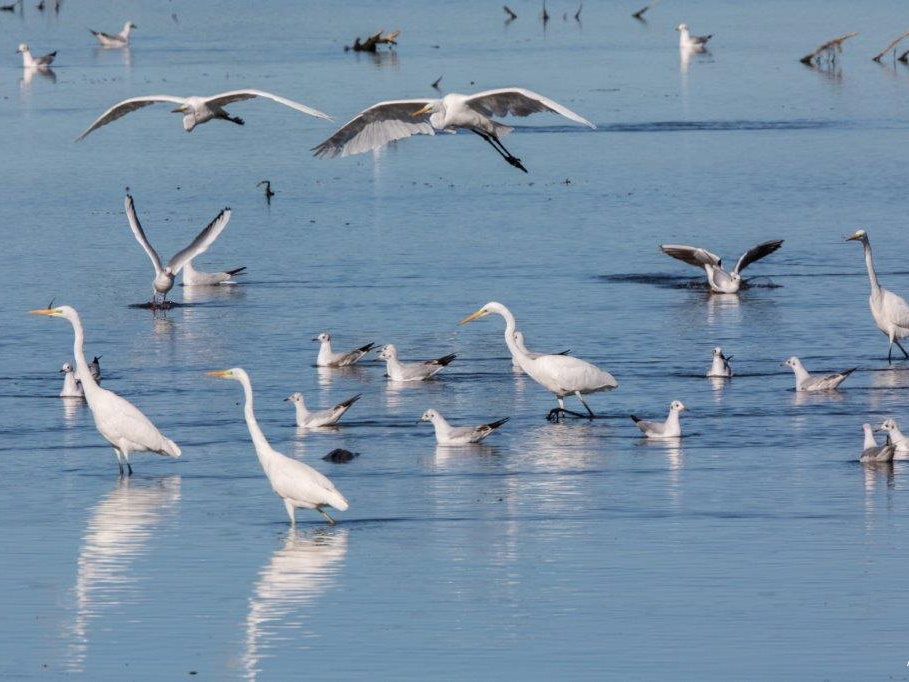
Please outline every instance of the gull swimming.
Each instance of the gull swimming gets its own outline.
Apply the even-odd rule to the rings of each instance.
[[[292,526],[295,525],[295,508],[315,509],[332,525],[336,522],[325,510],[324,507],[332,507],[345,512],[349,506],[348,502],[329,479],[305,463],[286,456],[271,447],[260,427],[255,416],[251,383],[247,373],[241,367],[231,369],[207,372],[210,377],[237,380],[243,387],[245,399],[244,412],[245,420],[259,461],[273,490],[284,502],[286,511]]]
[[[682,402],[675,400],[671,402],[667,419],[663,422],[657,422],[644,420],[632,414],[631,418],[647,439],[663,439],[678,438],[682,436],[680,417],[680,412],[689,410]]]
[[[59,395],[61,397],[84,398],[84,392],[80,382],[76,377],[73,367],[70,362],[66,362],[59,371],[64,374],[64,380],[62,389]]]
[[[857,369],[852,368],[839,373],[835,373],[823,376],[811,376],[804,367],[798,357],[792,356],[783,362],[782,365],[790,367],[793,371],[795,375],[796,385],[796,390],[800,392],[812,392],[834,390]]]
[[[564,409],[564,398],[569,395],[574,395],[586,409],[590,418],[596,417],[583,398],[583,395],[615,389],[619,384],[611,374],[586,361],[568,355],[543,355],[533,358],[518,347],[515,341],[516,321],[509,309],[500,303],[492,301],[461,320],[459,324],[465,324],[493,313],[501,315],[505,320],[505,341],[513,357],[517,357],[522,370],[543,387],[557,396],[558,408],[551,409],[547,418],[556,421],[561,414],[571,414],[582,418],[586,415]]]
[[[455,353],[423,362],[403,363],[398,360],[397,351],[394,345],[388,343],[379,349],[377,357],[386,361],[388,379],[398,382],[410,382],[427,380],[433,377],[456,358]]]
[[[376,344],[370,343],[348,352],[333,352],[331,342],[331,334],[327,332],[323,332],[311,340],[320,342],[320,349],[317,357],[316,364],[319,367],[346,367],[354,364],[370,351]]]
[[[731,366],[729,363],[733,356],[725,356],[721,347],[715,347],[713,350],[713,358],[711,366],[707,373],[707,377],[731,378],[733,374]]]
[[[243,274],[246,269],[245,266],[221,272],[213,273],[202,272],[195,269],[193,265],[192,258],[184,264],[182,271],[183,272],[182,283],[185,286],[211,286],[223,284],[232,284],[235,276]]]
[[[845,241],[858,241],[862,243],[871,289],[869,304],[874,321],[879,330],[889,338],[888,353],[888,365],[891,361],[892,347],[895,342],[907,359],[909,355],[898,340],[909,336],[909,305],[903,298],[880,286],[875,271],[869,239],[865,230],[859,229]]]
[[[669,244],[660,245],[661,251],[667,255],[705,270],[710,290],[715,293],[737,293],[742,285],[741,272],[750,264],[765,257],[779,249],[784,240],[770,240],[757,245],[746,251],[740,258],[731,273],[725,271],[722,266],[722,260],[719,256],[699,247]]]
[[[894,460],[904,460],[909,459],[909,440],[901,431],[896,421],[891,418],[887,418],[875,431],[886,432],[888,437],[895,447],[895,451]]]
[[[462,427],[452,427],[435,409],[429,409],[422,416],[419,423],[427,421],[431,422],[434,428],[437,445],[456,445],[475,444],[480,442],[508,421],[508,417],[474,427],[470,426]]]
[[[872,427],[867,423],[863,424],[864,437],[863,450],[860,457],[860,462],[891,462],[894,458],[896,448],[889,434],[883,446],[878,446],[872,431]]]
[[[676,29],[680,34],[679,45],[680,49],[689,50],[704,50],[708,41],[712,38],[712,34],[704,36],[694,36],[690,34],[687,24],[684,23],[677,25]]]
[[[307,410],[302,392],[295,392],[284,400],[293,403],[295,407],[297,428],[315,428],[335,425],[339,420],[362,395],[358,394],[328,409],[315,411]]]
[[[133,198],[128,193],[124,202],[129,223],[135,237],[150,259],[154,267],[156,275],[153,281],[153,287],[152,308],[157,306],[157,294],[161,295],[161,306],[166,308],[166,296],[173,286],[175,277],[188,262],[207,250],[225,228],[231,217],[231,208],[224,208],[195,238],[191,244],[175,254],[166,265],[162,265],[160,258],[149,242],[139,222],[135,212]]]
[[[90,33],[96,38],[102,47],[107,48],[117,48],[129,46],[131,31],[138,27],[131,21],[127,21],[124,25],[122,30],[117,34],[109,34],[89,29]]]
[[[104,356],[94,356],[92,361],[88,365],[92,378],[98,383],[102,378],[100,364],[100,359]]]
[[[176,458],[182,454],[178,445],[163,435],[141,411],[124,398],[109,390],[100,387],[92,376],[84,355],[84,331],[78,312],[69,305],[51,308],[32,310],[32,314],[64,318],[71,323],[74,333],[74,353],[78,375],[81,382],[85,398],[92,413],[96,428],[105,440],[113,447],[122,477],[124,462],[130,476],[132,469],[129,459],[130,455],[137,452],[151,452]]]
[[[169,103],[178,105],[171,113],[183,113],[183,127],[189,133],[197,126],[214,119],[225,120],[240,125],[244,124],[243,119],[229,115],[224,107],[232,103],[260,97],[272,100],[306,114],[326,120],[332,120],[329,115],[302,104],[267,92],[253,89],[244,89],[221,93],[207,97],[192,96],[188,97],[181,97],[166,95],[154,95],[129,98],[114,105],[95,120],[75,141],[80,141],[93,131],[118,119],[135,110],[157,103]]]
[[[22,54],[23,64],[23,68],[28,69],[48,69],[56,57],[57,52],[55,51],[39,57],[33,57],[27,43],[21,43],[17,49],[17,53]]]
[[[512,115],[521,117],[540,112],[552,112],[593,129],[595,125],[564,106],[540,94],[521,88],[505,88],[480,92],[473,95],[449,94],[440,99],[417,99],[380,102],[361,112],[326,140],[313,148],[315,156],[328,158],[358,154],[378,149],[392,142],[419,134],[433,135],[437,132],[455,133],[457,129],[468,130],[478,135],[493,147],[510,165],[527,172],[520,160],[512,155],[499,140],[514,129],[491,119],[492,116]]]

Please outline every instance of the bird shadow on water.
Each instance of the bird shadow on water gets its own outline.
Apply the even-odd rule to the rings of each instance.
[[[601,282],[616,283],[647,284],[663,288],[709,291],[709,286],[704,278],[692,278],[683,276],[654,273],[629,273],[625,274],[597,275],[596,279]],[[769,289],[782,288],[783,285],[774,283],[766,276],[760,276],[743,281],[741,290],[754,289]]]

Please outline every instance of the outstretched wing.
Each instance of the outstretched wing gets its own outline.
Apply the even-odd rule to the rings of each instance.
[[[167,267],[175,276],[183,267],[189,261],[206,251],[209,246],[214,242],[226,226],[231,216],[231,208],[225,208],[198,234],[191,244],[180,251],[169,260]]]
[[[742,255],[737,263],[733,272],[739,273],[743,270],[750,264],[767,256],[780,248],[784,240],[770,240],[752,247]]]
[[[75,141],[80,141],[93,131],[118,119],[135,110],[157,103],[164,102],[180,104],[185,103],[183,98],[165,95],[154,95],[150,96],[137,97],[124,100],[114,105],[94,121],[91,126],[82,133]]]
[[[215,95],[206,99],[207,104],[222,107],[233,102],[242,101],[259,97],[266,98],[299,111],[315,117],[327,120],[333,120],[330,116],[320,111],[302,104],[267,92],[254,89],[245,89],[243,90],[231,91]]]
[[[661,251],[667,255],[697,267],[703,268],[706,264],[716,267],[722,266],[720,257],[702,248],[684,245],[665,244],[660,246]]]
[[[331,158],[368,152],[382,147],[391,142],[418,134],[435,135],[428,112],[415,117],[414,113],[433,101],[428,99],[388,101],[378,103],[361,112],[327,139],[312,149],[314,156]]]
[[[522,117],[535,113],[544,112],[555,113],[593,129],[596,126],[573,111],[546,97],[532,91],[521,88],[505,88],[486,91],[475,94],[466,98],[466,104],[486,116],[504,116],[509,114]]]
[[[139,222],[134,209],[133,198],[128,193],[125,200],[125,207],[128,220],[132,231],[135,237],[150,258],[157,274],[163,270],[159,257],[157,253],[150,244]]]

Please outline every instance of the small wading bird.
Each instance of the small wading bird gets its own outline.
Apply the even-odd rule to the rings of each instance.
[[[78,376],[82,384],[85,399],[92,413],[97,430],[114,449],[121,475],[125,463],[129,476],[133,472],[129,459],[130,455],[139,452],[151,452],[176,458],[181,455],[181,450],[174,442],[163,435],[141,411],[124,398],[109,390],[100,387],[92,376],[84,354],[84,331],[78,312],[69,305],[44,309],[32,310],[32,314],[64,318],[70,322],[74,331],[74,353]]]
[[[138,27],[131,21],[127,21],[124,25],[120,33],[116,34],[109,34],[89,29],[90,33],[96,38],[102,47],[109,48],[114,48],[125,47],[129,45],[131,31]]]
[[[76,377],[73,367],[69,362],[65,362],[59,371],[64,374],[64,382],[59,397],[74,398],[84,398],[84,393],[80,382]]]
[[[784,240],[774,240],[761,243],[751,248],[742,255],[731,273],[725,271],[722,266],[722,260],[719,256],[699,247],[669,244],[660,245],[661,251],[667,255],[705,270],[710,290],[715,293],[738,293],[743,283],[740,273],[749,265],[765,257],[779,249]]]
[[[55,51],[39,57],[33,57],[27,43],[21,43],[17,49],[17,53],[22,54],[23,64],[23,68],[28,69],[47,69],[55,59],[57,52]]]
[[[884,432],[888,434],[888,438],[893,444],[896,450],[894,459],[899,460],[909,459],[909,440],[901,431],[896,421],[891,418],[887,418],[875,431]]]
[[[133,199],[128,193],[124,202],[129,223],[135,237],[150,259],[154,267],[156,275],[153,284],[152,308],[160,307],[166,309],[167,305],[166,296],[173,286],[176,276],[187,263],[208,249],[210,245],[214,242],[229,222],[231,215],[230,209],[226,208],[207,226],[198,234],[191,244],[174,255],[166,265],[162,265],[160,258],[148,241],[135,213]],[[158,304],[157,297],[160,293],[162,300]]]
[[[293,403],[295,407],[297,428],[315,428],[335,425],[339,420],[362,395],[358,394],[328,409],[315,411],[306,410],[303,394],[296,391],[284,400]]]
[[[707,373],[707,377],[731,378],[733,374],[731,366],[729,363],[733,356],[725,356],[721,347],[715,347],[713,350],[713,358],[711,366]]]
[[[354,364],[370,351],[374,347],[375,343],[369,343],[354,350],[349,352],[333,352],[331,342],[332,338],[329,332],[323,332],[311,340],[320,342],[320,349],[316,361],[316,365],[320,367],[346,367]]]
[[[647,439],[661,439],[678,438],[682,436],[680,417],[680,412],[689,410],[684,404],[675,399],[670,405],[669,413],[666,420],[662,422],[647,421],[631,414],[631,418]]]
[[[869,239],[865,230],[859,229],[845,241],[858,241],[862,243],[866,265],[871,287],[871,293],[869,299],[869,304],[872,316],[878,329],[888,337],[888,365],[891,361],[893,344],[895,343],[903,353],[906,359],[909,355],[898,340],[909,336],[909,305],[903,298],[880,286],[875,271]]]
[[[378,358],[386,361],[387,375],[392,381],[403,382],[424,381],[433,377],[456,358],[455,353],[423,362],[409,363],[403,363],[398,360],[397,351],[394,345],[389,344],[380,348],[377,355]]]
[[[679,45],[680,49],[695,50],[704,50],[708,41],[712,38],[712,34],[704,36],[692,36],[689,31],[687,24],[683,23],[676,27],[676,31],[680,33]]]
[[[440,99],[417,99],[380,102],[363,111],[323,142],[313,148],[315,156],[328,158],[358,154],[381,148],[391,142],[419,134],[434,135],[436,131],[454,133],[458,129],[468,130],[478,135],[488,143],[511,165],[527,173],[522,163],[505,148],[500,139],[512,131],[511,127],[492,120],[491,116],[504,116],[509,114],[522,117],[541,112],[555,113],[591,128],[596,128],[593,124],[567,108],[540,94],[521,88],[506,88],[481,92],[473,95],[449,94]]]
[[[225,120],[240,125],[244,124],[243,119],[229,115],[224,107],[232,103],[260,97],[272,100],[306,114],[326,120],[332,120],[330,116],[317,110],[285,98],[253,88],[222,93],[208,97],[191,96],[186,98],[167,95],[154,95],[137,97],[124,100],[114,105],[94,121],[75,141],[79,142],[93,131],[118,119],[135,110],[157,103],[169,103],[178,105],[171,113],[183,113],[183,127],[189,133],[197,126],[214,119]]]
[[[885,443],[882,447],[877,445],[871,426],[867,423],[862,425],[864,433],[864,437],[863,450],[860,457],[860,462],[866,463],[891,462],[894,458],[896,449],[888,433],[888,435]]]
[[[183,286],[211,286],[223,284],[233,284],[233,277],[243,274],[246,269],[245,266],[221,272],[213,273],[202,272],[195,269],[193,265],[192,258],[185,263],[182,270],[183,274],[182,282]]]
[[[792,356],[783,362],[782,365],[790,367],[793,371],[795,375],[796,385],[796,390],[800,392],[812,392],[832,390],[837,389],[840,384],[854,372],[857,368],[852,368],[842,372],[821,376],[811,376],[804,367],[798,357]]]
[[[437,445],[456,445],[477,444],[508,421],[507,417],[499,420],[474,427],[470,426],[464,427],[452,427],[436,410],[428,409],[417,423],[429,421],[433,424]]]
[[[515,340],[516,322],[512,313],[503,304],[496,302],[489,302],[484,306],[461,320],[459,324],[465,324],[493,313],[501,315],[506,321],[505,341],[513,357],[517,358],[522,370],[543,387],[556,395],[559,407],[551,409],[547,418],[556,421],[561,414],[569,414],[580,417],[588,416],[594,418],[594,414],[582,397],[584,395],[617,388],[618,384],[612,375],[581,359],[564,355],[543,355],[533,358],[518,347]],[[564,397],[574,394],[587,411],[588,415],[564,409]]]
[[[236,380],[242,385],[245,397],[244,416],[257,456],[273,490],[284,502],[286,511],[292,525],[295,525],[295,508],[312,509],[318,511],[332,526],[335,522],[333,518],[325,511],[324,507],[332,507],[345,512],[349,506],[348,502],[328,478],[304,463],[286,456],[275,450],[270,446],[255,417],[251,382],[246,372],[241,368],[207,372],[210,377]]]

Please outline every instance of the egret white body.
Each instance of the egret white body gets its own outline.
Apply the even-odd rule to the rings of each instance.
[[[100,387],[92,376],[84,354],[84,332],[80,318],[76,310],[68,305],[53,308],[30,311],[34,314],[61,317],[70,321],[74,331],[74,351],[77,373],[82,385],[84,396],[92,413],[97,430],[114,449],[122,476],[124,463],[130,475],[133,471],[128,457],[137,452],[151,452],[172,457],[179,457],[182,451],[173,441],[165,437],[140,410],[125,399],[111,391]]]
[[[895,447],[895,454],[893,459],[898,460],[905,460],[909,459],[909,439],[901,431],[896,421],[892,418],[888,418],[875,430],[887,433],[889,438]]]
[[[183,276],[182,279],[183,286],[214,286],[224,284],[232,284],[235,276],[242,274],[246,267],[241,267],[226,271],[214,273],[203,272],[196,270],[191,259],[185,263],[182,269]]]
[[[67,362],[63,364],[60,372],[64,374],[64,382],[59,397],[72,398],[84,398],[84,393],[80,381],[76,378],[74,370],[71,363]]]
[[[888,435],[886,442],[883,446],[878,446],[876,441],[870,424],[866,423],[862,425],[864,433],[863,451],[860,456],[860,462],[890,462],[894,459],[896,448],[893,443],[892,438]]]
[[[253,89],[244,89],[221,93],[208,97],[191,96],[181,97],[166,95],[154,95],[129,98],[114,105],[95,120],[75,141],[80,141],[95,130],[121,118],[132,111],[158,103],[168,103],[177,105],[173,113],[183,113],[183,128],[189,133],[197,126],[215,119],[224,120],[240,125],[245,124],[242,119],[228,114],[224,107],[232,103],[260,97],[271,100],[306,114],[326,120],[332,120],[329,115],[299,103],[267,92]]]
[[[300,428],[315,428],[335,425],[357,400],[363,397],[359,394],[330,408],[323,410],[311,411],[306,408],[303,394],[296,391],[284,400],[294,403],[296,416],[296,425]]]
[[[410,382],[427,380],[433,377],[456,358],[455,353],[423,362],[409,363],[403,363],[399,361],[396,348],[393,344],[388,344],[379,349],[377,357],[386,361],[387,373],[388,378],[396,382]]]
[[[791,368],[795,374],[796,386],[796,390],[800,392],[813,392],[835,390],[850,375],[854,372],[856,368],[852,368],[839,373],[835,373],[822,376],[811,376],[805,368],[798,357],[792,356],[782,363],[783,365]]]
[[[318,511],[330,524],[335,525],[332,517],[325,511],[325,507],[332,507],[343,512],[349,508],[348,502],[329,479],[316,470],[304,463],[286,456],[270,446],[255,417],[251,382],[246,372],[241,367],[226,370],[209,372],[209,376],[236,380],[242,385],[245,397],[244,416],[259,461],[274,492],[283,500],[291,525],[295,524],[295,508],[312,509]]]
[[[580,416],[584,416],[564,409],[564,397],[574,395],[586,409],[590,418],[595,416],[591,409],[583,399],[583,395],[615,389],[619,385],[612,375],[590,363],[575,357],[563,355],[544,355],[534,358],[523,351],[515,342],[516,321],[509,309],[499,302],[489,302],[477,311],[461,320],[461,325],[493,313],[501,315],[506,321],[505,341],[513,357],[517,359],[522,370],[543,387],[556,395],[559,407],[550,411],[549,415],[550,419],[566,412]]]
[[[316,365],[320,367],[344,367],[352,365],[358,361],[372,349],[375,344],[370,343],[348,352],[334,352],[331,343],[332,338],[329,332],[323,332],[311,340],[315,341],[319,341],[321,345],[317,358]]]
[[[668,244],[660,245],[660,249],[667,255],[702,269],[706,272],[709,287],[712,292],[729,294],[738,292],[742,284],[741,272],[750,264],[765,257],[779,249],[783,245],[783,240],[770,240],[757,245],[751,248],[742,255],[731,272],[724,270],[722,266],[722,259],[717,255],[699,247],[683,245]]]
[[[25,43],[21,43],[16,52],[22,54],[23,64],[23,68],[27,70],[34,69],[47,69],[52,63],[57,55],[56,51],[35,58],[31,53],[29,46]]]
[[[705,376],[715,378],[731,378],[733,374],[731,366],[729,362],[733,356],[725,356],[721,347],[715,347],[713,350],[713,359],[710,368]]]
[[[676,28],[680,35],[679,44],[680,49],[685,50],[704,50],[708,41],[712,38],[712,34],[701,36],[695,36],[691,35],[687,24],[683,23]]]
[[[497,429],[507,422],[509,418],[505,418],[478,426],[455,427],[450,425],[436,410],[429,409],[422,416],[420,421],[430,421],[434,428],[436,440],[439,445],[456,445],[475,444],[480,442]]]
[[[671,402],[667,419],[663,422],[646,421],[634,415],[630,416],[646,438],[653,439],[665,439],[678,438],[682,436],[680,417],[681,412],[688,409],[684,404],[677,400]]]
[[[131,31],[138,27],[131,21],[127,21],[120,32],[116,34],[109,34],[89,29],[91,33],[98,41],[103,48],[116,48],[127,47],[129,44]]]

